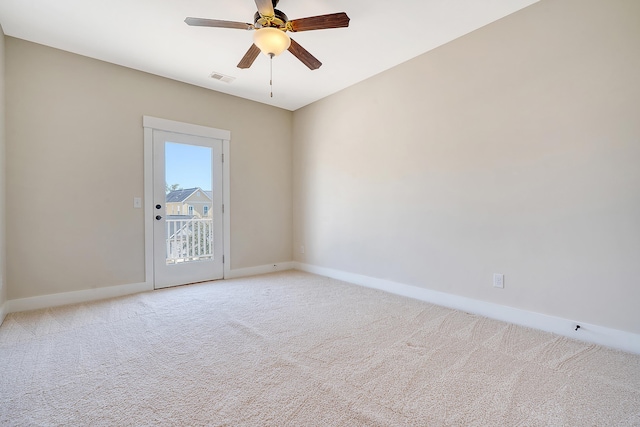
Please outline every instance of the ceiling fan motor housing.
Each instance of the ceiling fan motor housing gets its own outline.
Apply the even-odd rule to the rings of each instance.
[[[259,12],[256,12],[254,16],[254,26],[257,28],[268,27],[285,28],[288,18],[285,13],[279,10],[274,9],[274,17],[262,17]]]

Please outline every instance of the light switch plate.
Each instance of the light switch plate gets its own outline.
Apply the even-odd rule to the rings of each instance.
[[[139,197],[134,197],[134,208],[141,208],[142,206],[141,198]]]

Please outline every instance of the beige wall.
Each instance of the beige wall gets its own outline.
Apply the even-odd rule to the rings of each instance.
[[[5,149],[6,145],[5,132],[5,35],[0,25],[0,324],[3,320],[1,317],[2,308],[6,300],[6,236],[5,203],[5,184],[6,176]]]
[[[231,268],[235,269],[292,260],[291,134],[281,129],[292,129],[292,112],[279,109],[8,37],[6,41],[7,150],[8,297],[11,299],[145,281],[143,210],[133,208],[133,198],[143,196],[143,139],[142,116],[146,115],[231,130]],[[264,131],[271,128],[280,130],[273,133]]]
[[[513,307],[640,333],[640,51],[640,3],[636,0],[544,0],[495,23],[294,113],[294,259],[311,264],[381,278]],[[492,288],[492,273],[505,273],[505,290]],[[306,254],[299,254],[300,245],[306,245]]]

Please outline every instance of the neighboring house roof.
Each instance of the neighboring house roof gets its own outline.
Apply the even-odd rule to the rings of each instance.
[[[201,192],[211,199],[211,191],[203,191],[201,188],[197,187],[195,188],[183,189],[172,191],[166,195],[166,203],[179,203],[183,202],[187,199],[193,194],[197,191],[201,191]]]
[[[172,191],[166,195],[166,202],[169,203],[178,202],[182,202],[189,197],[189,196],[199,189],[197,188],[192,188],[188,189],[181,189]]]

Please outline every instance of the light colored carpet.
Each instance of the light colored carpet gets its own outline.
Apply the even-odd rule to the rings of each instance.
[[[181,287],[92,303],[9,315],[0,329],[0,424],[7,425],[139,426],[151,425],[278,426],[640,426],[640,357],[384,293],[309,274],[292,271],[256,277]]]

